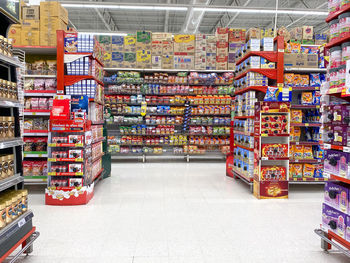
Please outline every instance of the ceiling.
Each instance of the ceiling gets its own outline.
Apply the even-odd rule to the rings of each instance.
[[[274,28],[274,15],[270,14],[252,14],[232,13],[206,12],[196,11],[195,14],[189,10],[187,11],[154,11],[132,10],[104,9],[67,7],[70,21],[79,31],[109,31],[134,32],[138,30],[149,30],[155,32],[168,32],[177,33],[186,32],[193,33],[195,28],[199,33],[213,33],[216,27],[251,28],[249,27]],[[122,3],[133,5],[149,3],[154,4],[193,4],[227,6],[268,7],[274,9],[276,6],[276,0],[168,0],[123,0],[121,1],[105,0],[109,2]],[[322,32],[328,29],[324,16],[298,15],[279,15],[277,21],[277,27],[286,26],[290,29],[296,26],[309,25],[314,26],[315,32]],[[278,8],[318,9],[322,11],[327,11],[327,0],[279,0]],[[92,2],[103,3],[103,0],[88,0]],[[191,27],[186,31],[189,23]]]

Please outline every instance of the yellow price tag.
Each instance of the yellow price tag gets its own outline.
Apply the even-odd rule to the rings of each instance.
[[[56,158],[48,158],[48,161],[51,162],[56,162]]]
[[[36,112],[32,112],[32,115],[36,115]]]
[[[261,134],[261,137],[268,137],[268,134]]]
[[[319,181],[319,178],[315,178],[315,181]]]
[[[50,176],[52,176],[56,175],[56,172],[48,172],[49,177]]]
[[[58,145],[55,143],[51,143],[47,145],[50,147],[56,147]]]
[[[297,178],[293,178],[294,181],[297,181]]]
[[[38,157],[42,157],[42,154],[38,154]]]
[[[77,158],[76,157],[75,162],[82,162],[83,160],[83,158]]]
[[[317,105],[316,108],[320,108],[320,105]]]
[[[83,176],[83,173],[82,172],[78,172],[77,171],[76,176]]]
[[[82,143],[79,143],[75,144],[75,147],[83,147],[83,144]]]
[[[303,181],[306,181],[306,178],[303,178]]]
[[[305,127],[308,127],[309,125],[309,123],[305,123]]]

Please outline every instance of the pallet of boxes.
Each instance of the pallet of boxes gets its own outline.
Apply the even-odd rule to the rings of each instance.
[[[13,45],[18,46],[57,46],[56,30],[66,30],[68,22],[68,11],[58,2],[40,2],[40,6],[22,6],[22,17],[21,24],[12,25],[9,30],[8,38],[12,40]]]

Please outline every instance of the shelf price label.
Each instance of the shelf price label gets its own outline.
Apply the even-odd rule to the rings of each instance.
[[[58,160],[55,158],[48,158],[48,161],[51,162],[56,162]]]
[[[56,147],[58,145],[55,143],[49,143],[48,146],[51,147]]]
[[[330,174],[327,172],[323,172],[324,179],[325,178],[330,178]]]
[[[270,159],[267,157],[261,157],[261,160],[265,161]]]
[[[309,125],[309,123],[305,123],[305,127],[308,127]]]
[[[349,153],[350,153],[350,147],[343,147],[343,151]]]
[[[303,178],[303,181],[307,181],[306,178]]]
[[[55,176],[56,174],[56,172],[48,172],[48,175],[51,176]]]
[[[83,147],[83,144],[82,143],[79,143],[75,144],[75,147]]]
[[[26,221],[24,217],[23,219],[21,219],[18,223],[18,227],[21,228],[24,224],[25,226]]]
[[[83,162],[83,158],[75,158],[75,162]]]
[[[329,144],[324,144],[323,147],[324,145],[324,149],[331,149],[331,145]]]

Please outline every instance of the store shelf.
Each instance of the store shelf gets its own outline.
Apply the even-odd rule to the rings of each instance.
[[[84,144],[82,143],[75,143],[77,144],[71,143],[50,143],[49,142],[48,147],[70,147],[75,148],[80,147],[84,147]]]
[[[205,133],[193,134],[189,133],[183,134],[179,133],[174,135],[181,135],[196,136],[209,136],[207,137],[216,136],[224,136],[226,137],[231,135],[229,134],[209,134]]]
[[[297,68],[289,67],[285,67],[284,70],[284,72],[292,72],[296,73],[300,72],[305,73],[326,73],[327,71],[327,69],[325,68]]]
[[[24,116],[50,116],[51,110],[41,110],[37,109],[37,110],[24,109]]]
[[[23,177],[18,173],[13,176],[0,180],[0,192],[5,190],[9,188],[22,182],[23,182]]]
[[[291,105],[291,108],[294,109],[315,109],[320,108],[320,105]]]
[[[23,75],[24,78],[55,78],[58,76],[54,75]]]
[[[24,92],[24,96],[27,97],[31,97],[35,96],[40,97],[54,97],[52,96],[56,95],[56,90],[27,90],[25,91]]]
[[[23,145],[24,143],[22,139],[23,138],[12,138],[14,139],[4,140],[0,140],[0,149],[2,149],[14,147]]]
[[[104,66],[104,64],[98,59],[94,53],[88,52],[77,52],[75,53],[64,53],[64,63],[69,63],[74,61],[80,58],[89,56],[90,57],[97,61],[103,68]]]
[[[329,174],[329,179],[332,180],[334,180],[346,183],[346,184],[350,184],[350,179],[342,177],[332,174],[330,174],[328,172],[324,172],[324,174],[327,174],[325,175]]]
[[[225,117],[225,116],[228,117],[232,115],[230,114],[189,114],[192,116],[210,116]],[[177,115],[181,115],[183,114],[179,114]]]
[[[93,181],[96,181],[101,175],[104,169],[103,168],[94,176]]]
[[[297,127],[321,127],[322,125],[322,123],[290,123],[291,128],[292,126]]]
[[[321,159],[290,159],[290,161],[288,162],[293,163],[305,163],[310,164],[317,163],[321,163],[324,161]]]
[[[104,70],[107,71],[115,72],[116,71],[129,71],[148,72],[207,72],[211,73],[212,72],[219,73],[234,72],[231,70],[196,70],[178,69],[152,69],[134,68],[106,68],[105,66]]]
[[[241,64],[244,61],[251,56],[259,56],[266,59],[271,62],[277,62],[277,51],[251,51],[237,61],[236,64],[237,65]]]
[[[235,80],[241,79],[243,77],[247,75],[247,73],[252,72],[256,72],[261,74],[271,79],[277,79],[277,70],[275,69],[264,69],[258,68],[260,69],[249,69],[246,71],[242,73],[241,73],[235,77]]]
[[[189,124],[189,126],[202,126],[217,127],[230,127],[230,124]],[[161,125],[160,123],[159,125]],[[178,126],[180,126],[179,124]],[[181,125],[182,127],[182,124]]]
[[[34,55],[56,55],[57,51],[57,50],[56,46],[18,46],[16,45],[12,47],[18,49],[25,51],[27,56],[29,54]]]
[[[0,61],[3,62],[4,62],[9,65],[17,67],[24,67],[24,63],[23,63],[19,61],[14,58],[6,56],[0,53]]]
[[[233,131],[234,134],[238,134],[248,136],[254,136],[254,133],[245,132],[239,131]]]
[[[46,130],[24,130],[23,135],[24,136],[48,136],[48,131]]]
[[[44,158],[48,157],[47,152],[25,152],[24,150],[23,155],[23,157],[28,158]]]
[[[327,178],[289,178],[289,184],[323,184],[327,181],[329,181],[329,179]]]
[[[347,34],[342,34],[342,35],[336,38],[330,42],[326,45],[326,48],[332,48],[332,47],[341,45],[343,42],[347,42],[350,41],[350,33],[345,33]]]
[[[332,20],[337,18],[340,15],[346,12],[350,11],[350,4],[347,4],[345,5],[339,10],[335,12],[329,13],[329,14],[326,19],[327,24],[328,23]]]
[[[320,145],[320,142],[308,142],[303,141],[299,142],[290,142],[291,145]]]
[[[245,146],[235,143],[235,147],[239,147],[245,149],[249,151],[254,151],[254,148],[250,148],[246,146]]]
[[[235,91],[234,95],[239,95],[249,91],[259,91],[265,93],[266,93],[268,87],[266,86],[250,86],[241,90]]]
[[[350,147],[346,146],[332,145],[333,144],[324,143],[323,146],[324,149],[329,149],[338,150],[346,152],[350,152]]]
[[[253,119],[256,117],[254,116],[235,116],[234,119]]]
[[[102,158],[103,155],[104,157],[104,153],[101,154],[92,159],[92,163],[93,163]]]
[[[99,84],[103,86],[104,85],[102,81],[98,80],[96,77],[88,75],[64,75],[64,86],[70,86],[77,82],[82,81],[80,80],[85,80],[90,79],[94,80]]]
[[[10,107],[14,107],[19,108],[24,106],[19,102],[17,101],[6,100],[0,99],[0,107],[4,107],[8,108]]]
[[[24,184],[27,185],[47,185],[47,176],[26,176],[22,177],[24,178]]]
[[[93,140],[92,144],[94,144],[105,140],[105,137],[100,137],[100,138]]]
[[[234,175],[238,177],[244,181],[245,183],[249,184],[253,184],[253,178],[246,177],[246,176],[239,172],[233,169],[232,172],[233,170]]]
[[[48,158],[48,160],[47,158],[48,162],[82,162],[85,160],[82,158]]]
[[[48,172],[48,176],[82,176],[84,175],[83,172]]]
[[[262,134],[259,136],[264,137],[288,137],[291,135],[289,134]]]
[[[103,125],[105,121],[103,120],[99,121],[92,121],[91,123],[94,125]]]
[[[320,87],[316,86],[318,87],[291,87],[292,89],[292,91],[311,91],[320,90]]]
[[[289,160],[289,157],[260,157],[260,160],[263,161],[285,161]]]

